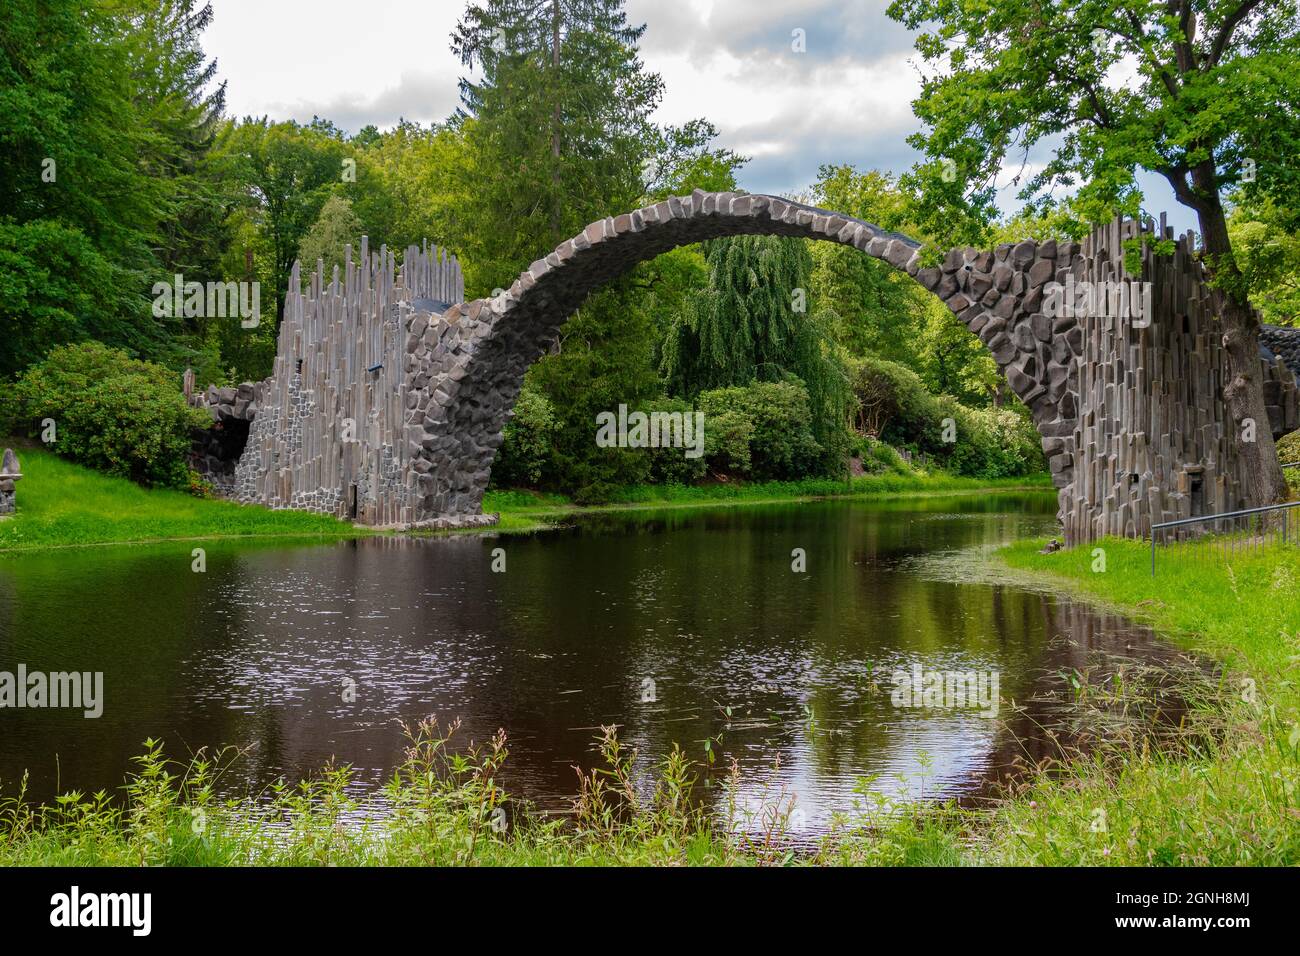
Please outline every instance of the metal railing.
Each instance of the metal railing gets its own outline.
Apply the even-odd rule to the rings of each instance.
[[[1258,508],[1152,524],[1151,539],[1151,575],[1156,575],[1157,544],[1164,546],[1176,541],[1196,560],[1209,560],[1257,553],[1274,544],[1300,543],[1300,500]]]

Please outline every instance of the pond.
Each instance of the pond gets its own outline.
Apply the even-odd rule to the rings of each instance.
[[[509,736],[505,788],[545,811],[564,811],[577,790],[574,766],[592,767],[598,728],[612,723],[647,772],[677,743],[695,760],[715,753],[714,781],[738,760],[743,802],[780,792],[796,797],[801,825],[821,827],[832,812],[849,810],[863,787],[897,800],[977,795],[1019,757],[1038,756],[1059,675],[1095,654],[1139,654],[1153,639],[1144,631],[1054,597],[970,576],[947,558],[1055,528],[1052,494],[1002,494],[871,502],[846,500],[772,506],[608,513],[537,535],[370,539],[320,544],[184,542],[166,545],[80,549],[0,559],[0,670],[103,672],[102,715],[92,719],[73,709],[0,709],[0,788],[10,797],[27,770],[31,797],[118,787],[147,736],[162,739],[173,758],[203,746],[231,744],[249,749],[221,783],[228,795],[259,791],[281,775],[293,779],[335,760],[355,766],[358,793],[374,792],[403,755],[402,721],[461,718],[465,737],[481,742],[503,727]],[[899,698],[899,675],[959,674],[997,680],[998,716],[974,700]],[[205,547],[205,571],[194,570],[195,546]],[[709,787],[704,799],[722,800],[722,787]]]

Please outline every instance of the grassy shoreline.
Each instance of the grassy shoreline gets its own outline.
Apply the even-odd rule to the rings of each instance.
[[[507,533],[545,529],[564,519],[589,514],[787,504],[836,499],[881,500],[959,496],[975,494],[1053,491],[1048,475],[1006,479],[982,479],[955,477],[942,474],[921,476],[869,475],[853,479],[851,483],[822,479],[799,482],[768,482],[745,485],[671,486],[638,486],[626,489],[612,502],[595,505],[578,505],[561,495],[515,491],[489,491],[484,497],[484,511],[500,513],[502,522],[491,530]]]
[[[1005,565],[1066,596],[1149,625],[1172,643],[1220,668],[1220,685],[1199,716],[1214,724],[1212,739],[1196,741],[1183,752],[1162,753],[1143,747],[1128,753],[1105,755],[1074,766],[1058,778],[1046,777],[995,813],[988,839],[1004,863],[1141,865],[1296,865],[1300,860],[1300,684],[1296,679],[1300,656],[1300,550],[1275,547],[1207,563],[1192,549],[1174,546],[1162,552],[1159,575],[1151,576],[1149,546],[1139,541],[1108,539],[1090,545],[1049,555],[1040,554],[1041,541],[1019,541],[997,554]]]
[[[60,548],[248,538],[340,540],[394,532],[354,525],[325,515],[201,499],[177,491],[144,489],[126,480],[108,477],[65,461],[39,448],[19,449],[25,476],[18,486],[19,514],[0,521],[0,555],[38,552]],[[624,489],[608,505],[580,506],[561,495],[513,491],[491,491],[485,496],[484,511],[500,513],[500,523],[490,528],[430,533],[516,533],[542,530],[561,520],[589,513],[630,510],[751,505],[816,500],[829,497],[874,498],[1050,489],[1046,476],[994,481],[953,477],[893,474],[855,478],[852,482],[819,480],[692,488],[648,486]]]
[[[44,450],[27,447],[18,449],[24,478],[17,485],[18,513],[0,521],[0,554],[32,552],[64,547],[271,536],[336,539],[370,533],[328,516],[296,511],[276,511],[224,501],[200,499],[179,491],[144,488],[124,479],[110,477],[64,460]]]

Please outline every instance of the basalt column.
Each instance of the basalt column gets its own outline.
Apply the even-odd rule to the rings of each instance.
[[[1117,220],[1094,231],[1085,241],[1077,303],[1092,296],[1092,303],[1077,310],[1084,345],[1079,362],[1079,415],[1069,448],[1073,459],[1072,480],[1059,493],[1066,544],[1081,544],[1105,535],[1144,537],[1155,523],[1249,507],[1239,447],[1264,428],[1281,435],[1299,425],[1295,376],[1280,359],[1262,358],[1265,392],[1270,404],[1270,421],[1254,423],[1232,421],[1222,392],[1228,377],[1218,316],[1220,294],[1209,287],[1187,236],[1179,239],[1172,255],[1156,256],[1150,243],[1143,243],[1140,275],[1129,275],[1124,268],[1124,240],[1157,235],[1134,220]],[[1099,282],[1111,290],[1134,281],[1150,283],[1150,315],[1136,315],[1112,301],[1099,309],[1107,294],[1095,295]]]

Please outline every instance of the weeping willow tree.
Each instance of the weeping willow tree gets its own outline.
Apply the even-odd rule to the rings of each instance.
[[[846,409],[851,397],[845,370],[824,330],[825,318],[813,312],[809,294],[813,262],[806,240],[767,236],[737,236],[709,241],[703,246],[710,279],[671,324],[662,351],[661,370],[671,394],[689,399],[712,389],[797,377],[807,387],[817,440],[832,457],[839,457],[844,450]]]

